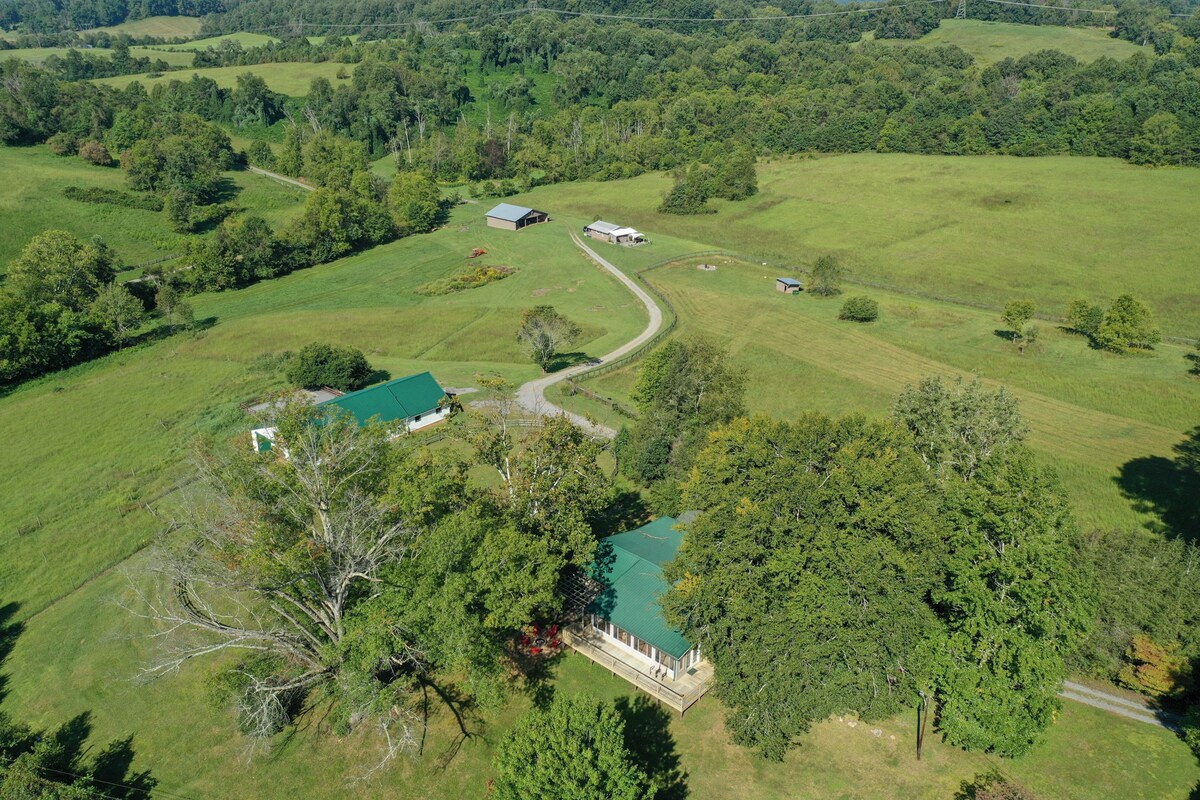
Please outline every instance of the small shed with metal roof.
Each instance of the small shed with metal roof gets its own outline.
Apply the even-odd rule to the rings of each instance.
[[[776,279],[776,287],[777,291],[788,294],[798,294],[802,289],[802,285],[800,281],[796,279],[787,277],[781,277]]]
[[[505,203],[500,203],[486,213],[487,224],[491,227],[509,230],[519,230],[530,225],[549,221],[548,213],[531,208]]]

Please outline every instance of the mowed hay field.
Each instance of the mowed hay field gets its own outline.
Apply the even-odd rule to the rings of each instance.
[[[878,42],[890,44],[914,44],[924,46],[956,45],[971,55],[981,64],[991,64],[1009,57],[1018,59],[1025,55],[1043,50],[1058,50],[1086,63],[1102,57],[1107,57],[1123,60],[1142,49],[1129,41],[1111,37],[1107,29],[1070,27],[1050,25],[1043,26],[967,19],[943,19],[938,28],[915,41],[885,39]]]
[[[889,285],[907,293],[939,296],[1000,308],[1011,298],[1032,298],[1044,313],[1060,315],[1068,302],[1080,297],[1099,302],[1128,291],[1150,304],[1166,333],[1193,339],[1200,335],[1200,265],[1193,234],[1200,207],[1200,169],[1145,169],[1114,159],[1084,158],[943,157],[894,154],[860,154],[760,163],[760,193],[744,202],[714,201],[718,214],[683,217],[660,214],[655,210],[672,181],[666,174],[649,174],[625,181],[568,184],[538,189],[516,202],[592,220],[599,218],[634,226],[654,237],[667,234],[761,259],[805,267],[823,253],[837,253],[854,276]]]
[[[1151,356],[1116,356],[1089,348],[1083,339],[1042,323],[1042,342],[1023,356],[995,331],[1002,326],[994,313],[848,285],[846,295],[865,293],[881,302],[881,320],[866,325],[836,319],[844,297],[825,299],[807,295],[787,296],[774,291],[775,272],[756,264],[706,256],[647,272],[648,281],[670,299],[679,316],[679,335],[707,335],[729,349],[734,361],[748,371],[747,407],[782,419],[813,409],[835,414],[858,412],[885,416],[902,390],[926,376],[979,376],[990,386],[1006,385],[1014,392],[1031,427],[1030,443],[1059,471],[1074,500],[1077,517],[1084,526],[1133,526],[1150,521],[1134,510],[1115,482],[1125,464],[1149,456],[1172,456],[1171,448],[1200,420],[1200,382],[1185,376],[1184,347],[1163,345]],[[636,367],[587,381],[586,387],[627,403]],[[595,403],[569,398],[567,405],[620,424],[614,413]],[[715,273],[696,269],[698,260],[717,264]]]
[[[196,296],[191,303],[206,330],[131,349],[25,385],[0,398],[0,441],[11,442],[0,478],[0,552],[0,599],[20,603],[29,615],[130,554],[165,526],[179,481],[187,478],[189,444],[198,433],[247,438],[251,420],[238,407],[283,385],[282,376],[255,366],[259,357],[322,340],[363,349],[374,366],[399,376],[430,368],[446,386],[473,386],[479,374],[498,372],[514,380],[533,378],[539,371],[521,354],[514,336],[521,312],[537,303],[550,303],[581,325],[584,332],[575,348],[590,356],[603,355],[633,337],[645,326],[645,309],[614,280],[574,249],[562,225],[546,225],[516,233],[486,228],[479,206],[462,206],[445,229],[234,292]],[[483,263],[517,267],[519,273],[486,287],[429,299],[414,292],[418,286]],[[489,253],[475,262],[465,258],[477,246]]]
[[[183,239],[173,231],[165,215],[159,212],[71,200],[61,194],[66,186],[100,187],[127,190],[124,173],[117,167],[96,167],[76,157],[61,157],[51,154],[43,145],[23,148],[0,148],[0,169],[8,179],[0,187],[0,271],[5,272],[8,264],[35,235],[47,229],[63,229],[85,240],[97,234],[115,249],[123,264],[135,265],[178,253]],[[306,197],[305,191],[247,171],[225,173],[225,200],[238,208],[252,209],[277,228],[302,209]]]
[[[137,20],[128,21],[115,26],[94,29],[89,32],[105,32],[111,34],[126,34],[130,36],[152,36],[166,38],[173,38],[193,36],[200,32],[202,21],[199,17],[176,16],[155,16]]]
[[[260,46],[270,43],[280,41],[275,37],[253,33],[240,32],[194,40],[184,43],[161,45],[157,45],[154,49],[170,51],[177,50],[203,50],[209,47],[217,48],[222,42],[230,41],[238,44],[244,48]]]
[[[138,80],[148,91],[158,84],[176,80],[186,82],[194,75],[210,78],[223,88],[235,88],[237,76],[249,73],[259,75],[272,90],[289,96],[298,97],[307,95],[312,80],[322,77],[336,83],[338,71],[344,70],[348,74],[353,71],[353,65],[325,62],[321,63],[271,63],[242,66],[219,67],[167,72],[155,77],[144,75],[129,75],[98,79],[92,81],[120,88]]]

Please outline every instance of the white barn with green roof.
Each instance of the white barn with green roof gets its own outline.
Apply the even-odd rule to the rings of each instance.
[[[394,425],[397,435],[427,427],[445,419],[450,414],[450,404],[444,402],[449,396],[429,371],[395,379],[370,387],[320,401],[315,405],[334,413],[349,413],[361,426],[376,418],[382,423]],[[260,452],[270,450],[276,431],[275,427],[264,427],[252,430],[252,439],[255,449]]]
[[[636,529],[604,538],[599,544],[594,562],[567,585],[568,603],[573,606],[577,618],[564,637],[573,648],[682,712],[707,691],[712,674],[710,665],[703,660],[699,646],[689,641],[681,632],[666,621],[659,601],[669,588],[661,568],[675,558],[684,535],[674,518],[662,517]]]

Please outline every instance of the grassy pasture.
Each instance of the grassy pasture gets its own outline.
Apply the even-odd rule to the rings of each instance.
[[[929,46],[955,45],[972,55],[977,62],[985,65],[997,62],[1009,57],[1016,59],[1033,52],[1051,49],[1058,50],[1074,57],[1081,62],[1090,62],[1102,57],[1123,60],[1142,49],[1133,43],[1109,36],[1107,30],[1098,28],[1082,28],[1048,25],[1043,26],[1014,23],[965,19],[943,19],[937,29],[914,41],[885,39],[877,41],[891,45],[910,44]]]
[[[20,59],[39,66],[51,56],[65,57],[72,48],[60,47],[45,47],[43,48],[27,48],[11,50],[0,50],[0,59]],[[152,60],[159,59],[173,66],[191,66],[195,53],[166,51],[147,47],[130,47],[130,54],[134,57],[145,57]],[[105,48],[79,49],[82,55],[91,55],[110,56],[112,50]]]
[[[912,156],[895,154],[858,154],[760,163],[760,194],[744,202],[714,201],[718,214],[682,217],[660,214],[655,210],[671,181],[665,174],[648,174],[626,181],[566,184],[538,189],[518,201],[557,213],[630,224],[654,236],[667,234],[783,264],[810,265],[821,253],[837,253],[854,276],[916,294],[936,295],[999,308],[1010,298],[1030,298],[1046,313],[1061,314],[1068,301],[1082,296],[1100,302],[1127,290],[1150,304],[1166,333],[1194,339],[1200,335],[1200,292],[1191,233],[1200,203],[1200,170],[1146,169],[1112,159]]]
[[[171,51],[176,50],[203,50],[209,47],[217,48],[224,41],[235,42],[245,48],[255,47],[279,41],[276,37],[256,33],[239,32],[235,33],[197,39],[184,43],[160,45],[156,45],[155,49]]]
[[[62,188],[71,185],[126,189],[124,175],[120,169],[93,166],[78,158],[53,156],[42,146],[23,148],[0,148],[0,169],[10,178],[0,188],[0,274],[34,235],[46,229],[60,228],[84,239],[99,235],[116,250],[124,264],[139,264],[177,252],[182,238],[173,231],[163,214],[144,210],[74,201],[61,196]],[[228,201],[236,206],[254,210],[275,226],[283,225],[301,207],[305,199],[304,191],[247,171],[226,173]]]
[[[186,473],[187,444],[198,432],[245,436],[249,421],[237,406],[281,385],[281,378],[252,368],[258,356],[324,340],[363,348],[373,365],[397,376],[429,368],[448,386],[470,386],[480,372],[497,372],[517,381],[534,377],[538,371],[519,351],[514,336],[520,312],[536,303],[551,303],[584,327],[578,350],[599,356],[633,337],[644,325],[644,310],[619,284],[573,249],[561,225],[545,225],[515,234],[485,227],[479,206],[462,206],[445,229],[239,291],[198,296],[192,300],[197,320],[215,320],[209,331],[133,348],[23,386],[0,399],[0,440],[28,444],[7,451],[6,468],[0,475],[0,551],[0,597],[21,603],[29,614],[128,556],[162,525],[163,498]],[[416,287],[476,265],[465,258],[475,246],[488,249],[487,263],[518,267],[518,274],[481,288],[432,299],[415,294]],[[38,419],[38,436],[28,434],[31,419]]]
[[[716,258],[717,272],[695,270],[696,258],[648,273],[649,281],[665,293],[680,315],[680,333],[711,336],[729,349],[736,363],[748,370],[748,404],[751,410],[784,418],[812,408],[835,414],[858,412],[886,415],[900,390],[927,375],[978,375],[989,383],[1007,385],[1014,391],[1031,426],[1030,442],[1058,468],[1073,498],[1080,524],[1131,526],[1144,522],[1112,483],[1122,465],[1138,457],[1171,455],[1171,448],[1198,419],[1200,384],[1184,376],[1182,347],[1162,346],[1154,356],[1120,357],[1090,349],[1083,340],[1046,324],[1037,351],[1021,355],[995,332],[1000,325],[997,314],[867,289],[882,305],[881,321],[864,326],[835,319],[843,300],[785,296],[773,291],[774,273],[759,265]],[[627,403],[635,371],[625,370],[588,381],[587,387]],[[568,404],[618,423],[613,412],[584,399],[571,398]]]
[[[353,72],[353,66],[329,62],[317,63],[272,63],[242,66],[219,67],[164,73],[158,77],[149,77],[145,75],[131,75],[97,79],[94,82],[122,88],[137,80],[148,90],[157,84],[174,80],[187,81],[195,74],[210,78],[223,88],[235,88],[237,76],[251,72],[261,76],[272,90],[294,97],[306,96],[312,80],[321,76],[335,83],[338,71],[344,69],[348,74]]]
[[[202,22],[199,17],[177,16],[156,16],[137,20],[128,21],[115,26],[98,28],[88,32],[103,32],[111,34],[126,34],[132,36],[150,36],[166,38],[186,37],[198,34],[200,30]]]
[[[4,710],[40,724],[53,725],[84,711],[93,712],[92,746],[133,735],[134,769],[149,769],[163,791],[194,798],[228,797],[228,786],[237,784],[240,797],[361,798],[391,796],[430,800],[485,797],[495,743],[529,701],[518,696],[498,707],[468,712],[475,735],[461,742],[450,714],[435,704],[421,754],[401,759],[378,780],[362,784],[350,782],[375,753],[371,739],[319,737],[310,718],[293,736],[279,736],[273,752],[247,759],[246,741],[233,734],[233,719],[207,704],[202,682],[213,663],[195,662],[177,674],[148,684],[135,681],[136,673],[156,652],[145,627],[117,604],[132,601],[127,575],[111,571],[34,618],[3,668],[12,677]],[[867,723],[835,718],[818,725],[781,764],[770,763],[731,743],[723,726],[723,708],[713,696],[704,699],[681,719],[639,704],[630,686],[582,657],[568,654],[552,669],[554,690],[628,703],[641,712],[629,728],[679,758],[692,797],[779,800],[786,798],[857,798],[946,800],[964,780],[995,766],[1026,784],[1040,796],[1060,800],[1184,800],[1200,772],[1187,746],[1168,732],[1068,702],[1044,741],[1023,759],[1010,762],[945,746],[931,730],[921,763],[914,759],[915,718],[907,716]],[[126,564],[129,576],[141,576],[147,564],[141,556]],[[69,691],[47,691],[47,687],[70,687]]]

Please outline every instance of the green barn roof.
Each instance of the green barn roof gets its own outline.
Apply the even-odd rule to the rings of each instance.
[[[402,420],[435,411],[445,395],[445,391],[429,372],[399,378],[325,401],[319,406],[329,408],[339,408],[351,413],[360,425],[378,416],[383,422]]]
[[[603,539],[598,546],[596,559],[589,569],[591,574],[604,588],[589,604],[588,611],[604,618],[660,650],[678,658],[690,650],[692,645],[680,632],[666,623],[658,600],[669,588],[662,574],[662,565],[674,559],[682,540],[683,533],[675,529],[676,520],[670,517],[662,517],[639,528]]]

